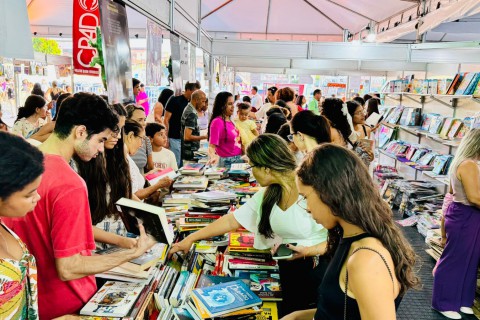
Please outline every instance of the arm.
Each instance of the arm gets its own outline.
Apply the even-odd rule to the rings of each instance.
[[[166,131],[168,134],[169,126],[169,122],[172,114],[171,112],[167,110],[165,113],[164,120],[164,126],[166,127]]]
[[[475,205],[476,207],[480,207],[480,185],[479,181],[480,171],[478,166],[475,161],[471,160],[466,160],[458,166],[457,173],[456,173],[464,188],[468,201]]]
[[[173,180],[167,177],[160,179],[156,184],[155,184],[146,188],[138,190],[135,194],[140,200],[146,199],[147,198],[159,189],[167,187],[171,187],[170,186],[173,181]]]
[[[153,239],[147,236],[142,225],[139,225],[140,232],[140,236],[135,247],[121,252],[105,255],[87,256],[83,256],[80,254],[76,254],[72,256],[63,258],[56,258],[55,260],[57,272],[61,281],[69,281],[104,272],[113,268],[121,264],[136,258],[140,256],[153,246],[155,242]]]
[[[219,157],[216,153],[216,146],[212,144],[209,144],[208,153],[208,157],[209,159],[208,164],[213,165],[217,164],[219,161]]]
[[[327,247],[327,242],[322,242],[316,245],[307,247],[301,246],[294,246],[289,244],[288,247],[294,251],[293,256],[291,260],[308,257],[317,256],[325,254]]]
[[[162,120],[163,112],[163,107],[161,103],[160,102],[156,102],[154,108],[154,116],[155,122],[159,123],[163,123],[163,118]]]
[[[229,213],[212,223],[206,227],[190,235],[180,242],[172,245],[169,255],[179,251],[188,252],[193,243],[193,242],[209,238],[215,236],[222,235],[228,232],[236,230],[241,227],[240,223],[234,217],[233,213]]]
[[[36,140],[40,142],[44,142],[50,135],[53,131],[55,127],[55,122],[53,121],[51,121],[42,126],[36,133],[29,137],[32,139]]]
[[[349,277],[348,289],[354,296],[358,304],[362,319],[377,320],[392,320],[396,319],[395,305],[394,301],[399,289],[397,283],[394,287],[386,266],[382,259],[377,253],[366,250],[360,250],[349,258],[347,262]],[[394,272],[393,265],[389,264],[391,270]],[[386,257],[388,263],[390,259]]]
[[[93,226],[93,230],[95,241],[108,244],[115,245],[120,247],[129,249],[134,248],[137,241],[137,239],[125,237],[118,235],[114,233],[105,231],[95,226]]]
[[[207,139],[207,137],[206,135],[202,136],[196,136],[192,135],[192,131],[194,131],[190,128],[186,127],[184,130],[184,140],[187,141],[200,141],[206,139]]]

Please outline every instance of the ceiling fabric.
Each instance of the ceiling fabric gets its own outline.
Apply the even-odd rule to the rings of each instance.
[[[422,18],[423,22],[420,27],[419,30],[422,34],[436,27],[445,22],[448,22],[471,16],[480,12],[480,2],[477,0],[463,0],[456,2],[452,3],[426,15],[426,16]]]

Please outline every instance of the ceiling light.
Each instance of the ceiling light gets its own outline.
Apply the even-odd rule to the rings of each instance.
[[[369,33],[366,38],[366,41],[369,42],[375,42],[376,40],[376,34],[374,33]]]

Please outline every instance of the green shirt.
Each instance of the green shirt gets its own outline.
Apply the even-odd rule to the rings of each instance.
[[[319,102],[315,99],[314,99],[309,102],[307,109],[311,111],[317,115],[320,115],[320,113],[318,105]]]

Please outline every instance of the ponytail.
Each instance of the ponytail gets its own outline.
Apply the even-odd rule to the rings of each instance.
[[[267,238],[273,238],[273,231],[270,222],[270,215],[273,208],[275,204],[279,203],[282,197],[282,187],[278,184],[272,184],[267,187],[264,194],[262,203],[261,208],[261,214],[260,221],[258,227],[259,233]]]

